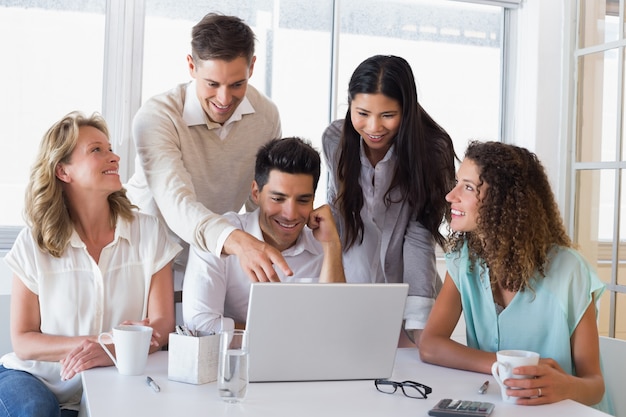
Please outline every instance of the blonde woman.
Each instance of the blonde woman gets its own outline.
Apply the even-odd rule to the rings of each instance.
[[[88,117],[73,111],[50,128],[42,140],[36,162],[32,169],[25,200],[27,228],[22,231],[5,259],[13,273],[11,304],[11,335],[14,352],[0,358],[0,416],[77,416],[82,390],[79,372],[98,366],[109,366],[113,363],[97,342],[97,335],[123,322],[141,323],[153,327],[152,352],[164,345],[175,324],[171,262],[181,248],[170,240],[156,218],[136,212],[126,196],[118,174],[119,157],[112,151],[105,120],[97,114]]]

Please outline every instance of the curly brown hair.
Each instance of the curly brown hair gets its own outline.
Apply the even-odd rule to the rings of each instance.
[[[469,232],[450,232],[448,250],[457,251],[467,240],[471,263],[478,260],[488,267],[492,287],[497,283],[503,288],[510,291],[522,291],[527,288],[532,289],[531,280],[535,277],[544,277],[550,250],[555,245],[571,247],[572,243],[566,231],[553,193],[543,166],[535,154],[522,147],[496,142],[471,141],[465,153],[465,158],[474,162],[479,170],[478,196],[479,204],[476,230]]]

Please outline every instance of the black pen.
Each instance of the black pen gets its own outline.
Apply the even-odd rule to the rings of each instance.
[[[478,391],[479,394],[484,394],[487,390],[489,383],[489,382],[487,379],[481,386]]]
[[[146,379],[147,384],[156,392],[160,392],[160,388],[158,384],[149,376],[147,376]]]

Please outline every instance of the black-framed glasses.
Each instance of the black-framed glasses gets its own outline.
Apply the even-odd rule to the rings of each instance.
[[[408,381],[398,382],[385,379],[377,379],[374,381],[376,389],[380,392],[388,394],[392,394],[396,392],[399,387],[405,396],[418,399],[426,399],[428,395],[432,393],[432,389],[429,387],[420,383],[412,381]]]

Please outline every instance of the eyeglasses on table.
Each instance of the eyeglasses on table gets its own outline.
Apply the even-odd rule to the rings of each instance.
[[[426,399],[428,395],[432,393],[432,389],[429,387],[420,383],[412,381],[408,381],[398,382],[385,379],[376,379],[374,382],[376,389],[380,392],[388,394],[392,394],[396,392],[399,387],[403,394],[409,398],[422,399]]]

